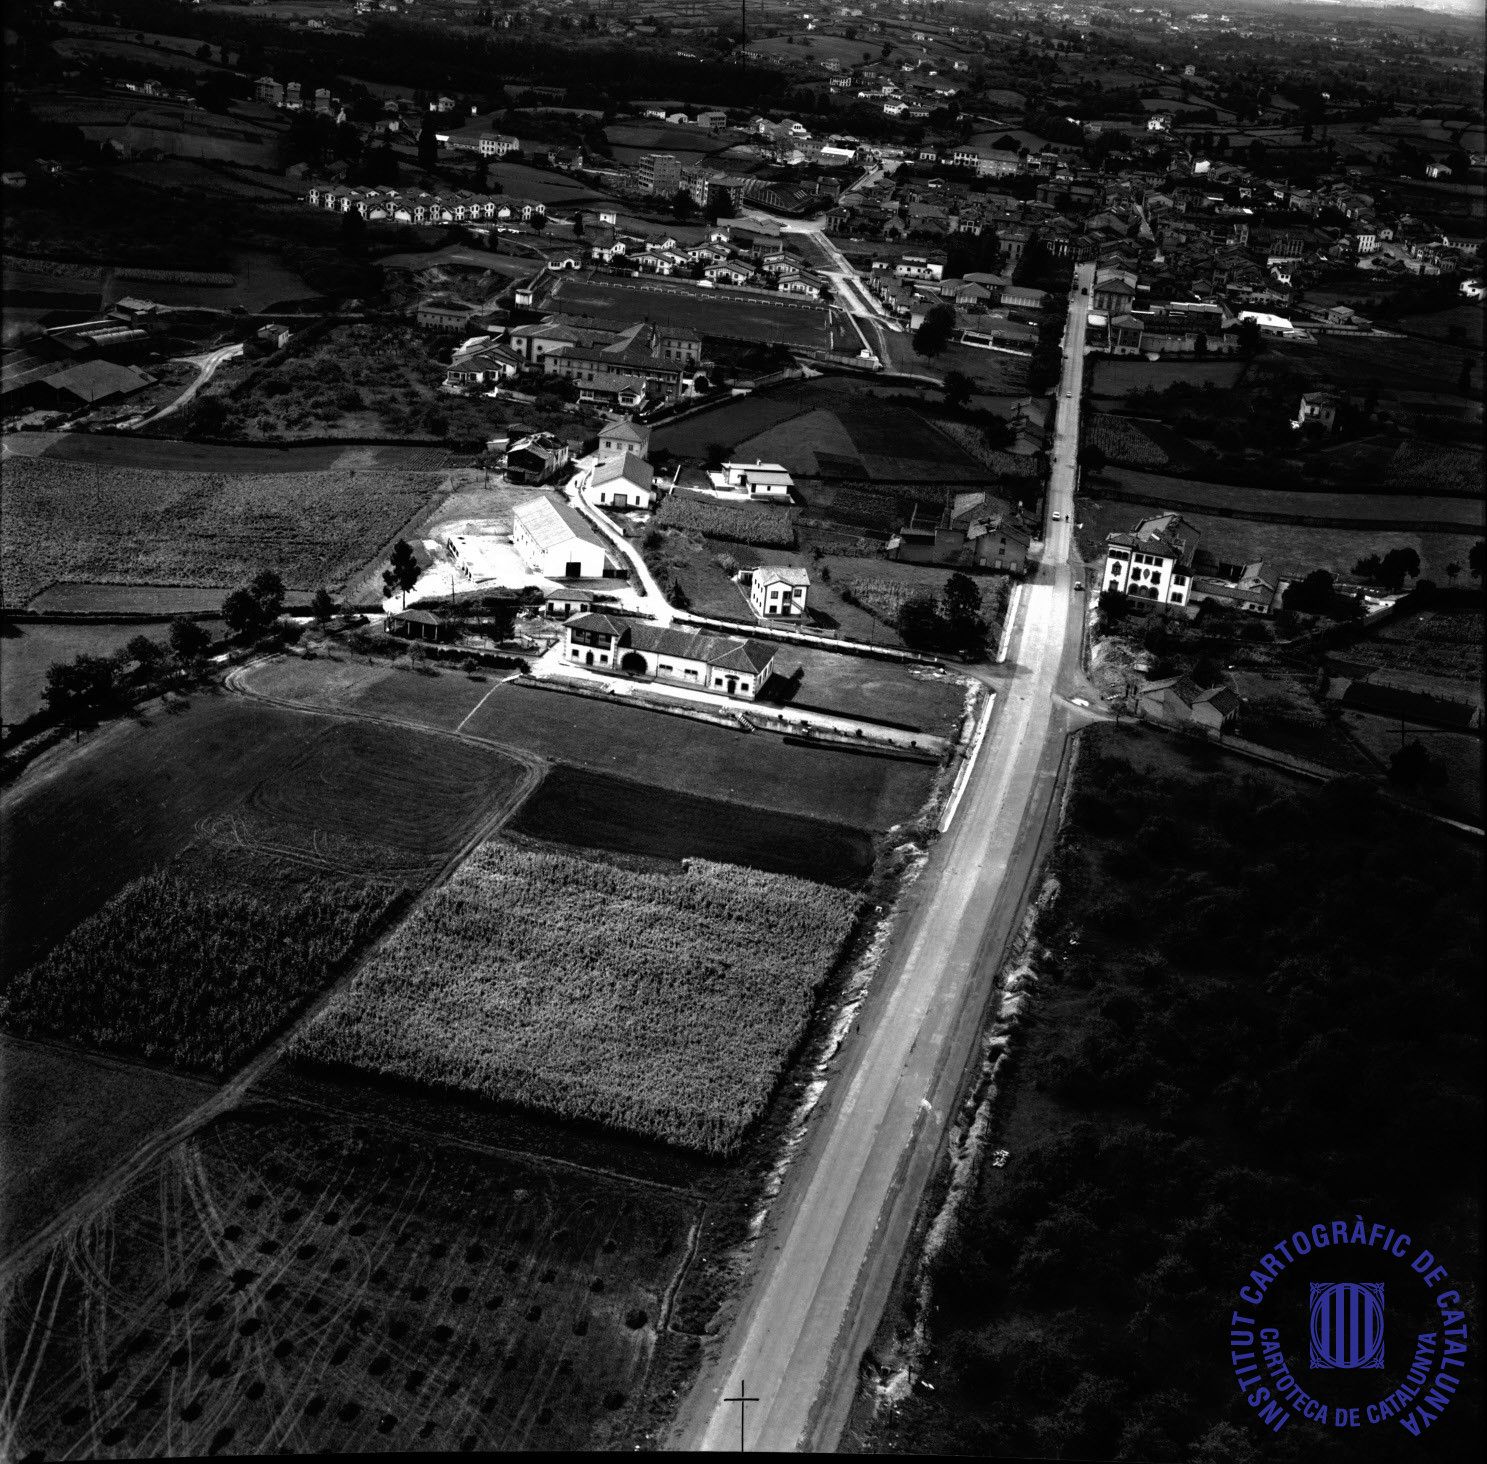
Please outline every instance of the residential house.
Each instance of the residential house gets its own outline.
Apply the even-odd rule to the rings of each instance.
[[[572,506],[550,497],[540,497],[517,506],[513,513],[513,546],[529,569],[550,579],[595,579],[604,577],[607,561],[605,545],[595,529]]]
[[[799,618],[804,616],[810,579],[808,573],[804,568],[793,566],[760,566],[752,572],[749,598],[751,607],[760,618]]]
[[[1144,519],[1131,531],[1108,534],[1102,590],[1120,590],[1131,596],[1177,605],[1187,604],[1194,575],[1194,560],[1200,534],[1178,514],[1166,513]]]
[[[504,460],[504,472],[508,479],[519,484],[539,484],[551,480],[569,461],[571,454],[567,445],[551,434],[542,433],[513,440],[507,447]]]
[[[594,507],[621,509],[652,509],[657,499],[651,466],[643,459],[628,452],[620,456],[603,459],[590,470],[587,483],[582,490],[583,499]]]
[[[1226,686],[1201,688],[1187,676],[1148,681],[1138,692],[1137,713],[1143,719],[1197,732],[1215,739],[1232,730],[1238,720],[1241,704],[1236,694]]]
[[[1033,535],[1011,505],[985,492],[958,493],[939,516],[921,515],[916,504],[908,519],[887,542],[889,555],[902,562],[1000,570],[1019,575],[1026,572],[1028,553]]]
[[[464,330],[473,316],[479,313],[475,308],[449,299],[433,298],[419,303],[412,309],[417,325],[443,333],[457,333]]]
[[[692,632],[674,627],[661,627],[619,617],[591,613],[574,616],[564,626],[563,659],[569,663],[612,673],[618,672],[753,700],[768,679],[777,648],[765,642]]]
[[[1292,421],[1292,427],[1299,430],[1311,425],[1317,425],[1325,434],[1336,431],[1338,414],[1342,404],[1341,398],[1334,393],[1326,391],[1314,391],[1301,394],[1297,415]]]
[[[782,465],[760,461],[748,462],[724,461],[720,472],[711,472],[709,476],[716,487],[737,492],[744,492],[753,497],[776,499],[788,499],[793,486],[793,476]]]
[[[595,600],[593,593],[578,586],[566,586],[547,592],[543,602],[544,613],[553,618],[566,618],[572,614],[588,612]]]
[[[641,459],[647,459],[651,430],[649,426],[622,419],[614,419],[604,424],[600,429],[598,455],[601,460],[631,454]]]

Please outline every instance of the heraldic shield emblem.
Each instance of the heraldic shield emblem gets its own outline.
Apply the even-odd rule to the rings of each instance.
[[[1310,1284],[1310,1356],[1312,1369],[1380,1369],[1384,1367],[1385,1283],[1334,1282]]]

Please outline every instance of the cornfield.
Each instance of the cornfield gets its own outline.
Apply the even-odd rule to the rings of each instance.
[[[0,1000],[0,1024],[23,1036],[47,1035],[221,1076],[235,1068],[331,980],[338,965],[365,940],[399,892],[396,886],[344,880],[274,886],[268,894],[194,878],[178,866],[164,866],[130,884],[13,982]],[[251,855],[239,861],[251,869]]]
[[[1140,469],[1159,469],[1168,465],[1171,457],[1138,424],[1126,418],[1098,412],[1089,412],[1083,417],[1084,444],[1099,448],[1110,462]]]
[[[579,1119],[712,1154],[728,1154],[764,1107],[811,1014],[814,998],[854,926],[857,901],[850,893],[781,875],[693,859],[677,873],[638,873],[601,860],[496,840],[479,847],[449,882],[428,897],[296,1042],[294,1055]]]
[[[789,510],[730,506],[672,494],[664,502],[657,516],[657,522],[668,527],[697,531],[715,538],[763,547],[792,548],[795,542],[795,530]]]
[[[899,612],[907,601],[927,591],[932,597],[936,591],[919,583],[868,577],[844,576],[838,571],[834,576],[834,583],[845,600],[857,605],[885,623],[896,623]]]
[[[1412,440],[1401,443],[1388,463],[1385,480],[1388,487],[1431,491],[1480,492],[1483,474],[1483,454],[1471,450]]]
[[[20,604],[55,580],[196,585],[232,585],[268,566],[277,570],[291,589],[311,589],[322,582],[335,588],[397,530],[441,482],[439,475],[383,471],[244,474],[169,472],[78,464],[39,457],[8,460],[0,485],[0,591],[6,604]]]

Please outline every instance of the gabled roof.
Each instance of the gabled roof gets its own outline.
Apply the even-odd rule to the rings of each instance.
[[[649,441],[650,431],[649,427],[642,427],[627,419],[615,419],[601,426],[600,437],[645,444]]]
[[[535,499],[516,507],[512,516],[530,535],[540,550],[548,550],[576,540],[604,549],[603,542],[583,518],[569,506],[544,497]]]
[[[651,490],[653,483],[653,471],[650,464],[635,454],[627,451],[619,457],[602,462],[594,469],[590,482],[591,487],[599,487],[607,483],[621,480],[640,488]]]
[[[803,567],[791,566],[762,566],[753,570],[754,582],[760,584],[782,583],[793,586],[809,586],[810,582],[809,574]]]

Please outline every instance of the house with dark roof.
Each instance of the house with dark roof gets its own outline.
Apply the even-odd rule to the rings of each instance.
[[[1164,513],[1141,520],[1132,531],[1107,534],[1107,553],[1101,584],[1102,590],[1120,590],[1131,596],[1177,605],[1187,604],[1191,590],[1199,535],[1196,529],[1175,513]]]
[[[602,614],[587,613],[574,616],[565,623],[562,659],[567,663],[601,671],[638,676],[724,695],[754,699],[768,679],[777,648],[765,642],[702,633],[679,627],[664,627]]]
[[[1238,697],[1228,686],[1201,687],[1188,676],[1148,681],[1138,692],[1137,713],[1141,718],[1218,738],[1235,726],[1242,706]]]

